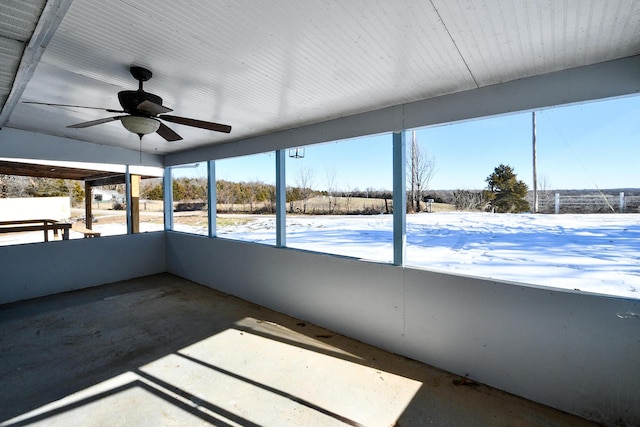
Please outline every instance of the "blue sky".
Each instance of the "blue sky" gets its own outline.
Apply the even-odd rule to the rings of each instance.
[[[537,158],[538,182],[546,181],[547,189],[568,189],[640,187],[640,100],[638,96],[547,109],[536,112]],[[484,180],[498,164],[503,163],[513,167],[519,178],[532,188],[533,174],[532,145],[532,114],[528,112],[424,129],[417,131],[419,143],[434,156],[437,166],[431,187],[436,189],[481,188],[484,184]]]
[[[548,190],[640,187],[640,96],[634,96],[536,111],[538,182]],[[531,188],[533,179],[532,140],[532,113],[526,112],[419,129],[416,133],[419,146],[434,159],[436,166],[429,188],[437,190],[452,189],[480,189],[485,187],[485,178],[501,163],[510,165],[521,179]],[[287,185],[297,185],[302,171],[311,171],[314,189],[325,189],[332,175],[339,190],[392,189],[391,158],[391,135],[387,134],[305,147],[305,157],[301,159],[287,158]],[[234,181],[253,181],[274,182],[275,158],[273,152],[216,162],[216,178]],[[407,138],[408,147],[411,137],[409,131]]]

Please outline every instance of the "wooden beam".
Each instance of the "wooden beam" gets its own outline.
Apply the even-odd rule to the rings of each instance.
[[[80,180],[88,182],[93,186],[117,185],[125,183],[125,174],[121,172],[102,171],[75,167],[62,166],[33,163],[17,162],[6,160],[0,160],[0,175],[39,177],[63,179]],[[143,179],[161,177],[141,175]]]
[[[85,181],[85,227],[90,230],[92,229],[92,187],[90,181]]]
[[[119,183],[124,183],[124,175],[120,172],[99,171],[95,170],[82,168],[33,163],[17,162],[5,160],[0,160],[0,174],[19,176],[44,177],[49,178],[80,180],[119,179]]]
[[[93,187],[100,186],[123,184],[125,183],[125,174],[118,174],[116,175],[99,178],[86,178],[87,182],[90,182]]]
[[[131,175],[131,217],[132,227],[131,229],[132,233],[140,233],[140,210],[139,206],[140,186],[141,176],[137,175]]]

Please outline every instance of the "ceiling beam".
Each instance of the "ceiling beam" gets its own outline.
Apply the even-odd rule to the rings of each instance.
[[[4,126],[8,120],[21,97],[39,62],[47,46],[69,8],[73,0],[47,0],[42,13],[30,40],[23,53],[13,85],[6,102],[0,114],[0,129]]]

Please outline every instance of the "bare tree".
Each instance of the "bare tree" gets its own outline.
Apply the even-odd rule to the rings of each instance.
[[[10,177],[8,175],[0,174],[0,198],[8,198],[9,196],[9,181]]]
[[[233,207],[233,188],[232,190],[233,183],[225,181],[217,181],[216,186],[216,193],[217,203],[221,205],[221,209],[226,207],[226,212],[231,212]]]
[[[337,181],[336,183],[336,176],[337,172],[334,166],[325,168],[325,182],[327,194],[329,205],[328,213],[333,214],[337,207],[337,197],[335,197]]]
[[[14,176],[10,175],[0,174],[0,198],[23,197],[28,195],[26,191],[28,184],[28,179],[25,177]]]
[[[427,151],[421,148],[416,139],[414,130],[412,136],[411,153],[407,163],[407,171],[410,175],[410,193],[409,202],[407,207],[409,211],[418,212],[421,210],[421,203],[428,188],[435,171],[436,162],[434,157],[430,155]]]
[[[461,211],[474,211],[478,210],[482,211],[485,209],[487,202],[483,195],[482,191],[457,190],[453,192],[453,197],[456,210]]]
[[[254,180],[247,183],[246,182],[247,197],[249,204],[250,213],[253,213],[259,189],[262,184],[258,179],[254,179]]]
[[[374,197],[374,195],[375,189],[372,187],[367,187],[365,190],[366,194],[366,198]]]
[[[551,188],[549,179],[547,175],[544,175],[537,180],[538,188],[538,197],[539,205],[545,208],[548,210],[550,206],[553,206],[553,202],[554,198],[553,192]]]
[[[345,210],[348,215],[350,213],[351,203],[353,195],[353,191],[351,190],[349,185],[345,186],[345,191],[343,191],[343,195],[345,204]]]
[[[269,212],[272,213],[276,212],[276,190],[275,185],[269,185],[267,188],[268,201],[269,205]]]
[[[312,187],[314,182],[314,177],[315,175],[313,169],[307,168],[301,166],[297,171],[296,176],[296,184],[300,189],[303,205],[302,212],[307,214],[307,207],[308,201],[311,197],[313,193]]]

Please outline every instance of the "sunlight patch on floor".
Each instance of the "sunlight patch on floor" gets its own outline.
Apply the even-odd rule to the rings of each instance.
[[[0,424],[6,426],[45,422],[49,425],[66,426],[70,420],[84,420],[90,425],[92,420],[112,425],[202,425],[209,423],[220,423],[237,426],[266,425],[290,426],[309,425],[393,425],[421,388],[421,382],[370,366],[360,357],[327,343],[334,335],[309,336],[295,332],[274,322],[245,317],[234,326],[131,371],[119,375]]]

